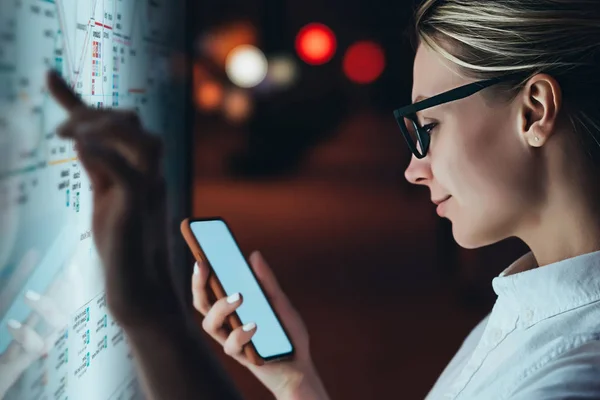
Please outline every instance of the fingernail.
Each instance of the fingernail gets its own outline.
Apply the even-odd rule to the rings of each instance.
[[[10,328],[15,329],[20,329],[22,325],[18,321],[10,319],[7,323]]]
[[[199,274],[199,267],[197,262],[194,264],[193,273],[195,275]]]
[[[25,295],[25,296],[28,300],[35,301],[39,301],[41,298],[41,296],[37,293],[33,291],[29,290],[28,290]]]
[[[239,301],[240,297],[240,293],[236,293],[231,295],[227,298],[227,302],[231,304],[236,302]]]
[[[251,322],[246,324],[242,327],[243,331],[247,331],[246,332],[253,330],[256,326],[257,325],[253,322]]]

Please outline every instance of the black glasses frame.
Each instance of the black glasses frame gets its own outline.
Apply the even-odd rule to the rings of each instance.
[[[412,153],[419,159],[424,158],[427,154],[431,138],[428,132],[420,126],[416,113],[426,109],[468,97],[486,88],[501,82],[524,77],[524,73],[520,72],[475,82],[452,89],[448,91],[398,109],[394,110],[394,116]],[[416,143],[414,143],[405,123],[405,119],[410,120],[415,130],[418,142],[422,151],[420,151]]]

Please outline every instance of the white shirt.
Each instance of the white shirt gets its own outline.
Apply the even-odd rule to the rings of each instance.
[[[427,400],[448,399],[504,399],[519,400],[600,399],[600,251],[579,256],[537,268],[533,255],[529,253],[519,259],[491,282],[498,297],[491,313],[474,328],[428,394]]]

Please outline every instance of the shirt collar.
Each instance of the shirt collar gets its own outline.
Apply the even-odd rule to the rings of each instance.
[[[510,311],[517,314],[521,325],[530,326],[544,319],[600,299],[600,251],[567,259],[538,268],[532,253],[528,253],[517,260],[491,282],[499,301],[508,306]]]

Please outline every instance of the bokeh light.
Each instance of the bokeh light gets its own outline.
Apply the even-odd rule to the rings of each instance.
[[[266,57],[259,49],[251,45],[243,45],[237,47],[231,51],[226,60],[226,73],[230,80],[236,85],[243,88],[250,88],[255,86],[262,82],[266,76],[268,66]]]
[[[226,59],[230,52],[235,48],[242,45],[256,45],[257,39],[256,29],[251,23],[243,21],[236,21],[224,25],[205,33],[198,38],[196,46],[197,51],[209,58],[218,65],[222,67],[225,65]]]
[[[203,81],[196,86],[196,92],[195,101],[198,108],[207,111],[211,111],[217,109],[221,104],[223,100],[223,89],[217,82],[211,81]]]
[[[281,55],[279,56],[275,56],[270,59],[268,65],[267,80],[275,87],[279,89],[287,88],[294,84],[298,78],[298,67],[296,61],[290,56]]]
[[[371,41],[359,41],[350,46],[345,53],[343,61],[343,70],[346,76],[353,82],[361,84],[367,84],[376,80],[382,73],[385,67],[385,57],[382,48],[377,44]]]
[[[297,35],[295,45],[298,56],[305,62],[311,65],[320,65],[328,62],[334,56],[336,49],[336,38],[332,30],[324,24],[318,23],[310,23],[302,28]]]
[[[223,111],[226,118],[230,121],[236,123],[241,123],[248,119],[252,111],[252,102],[247,92],[243,90],[234,88],[226,93],[223,102]]]

